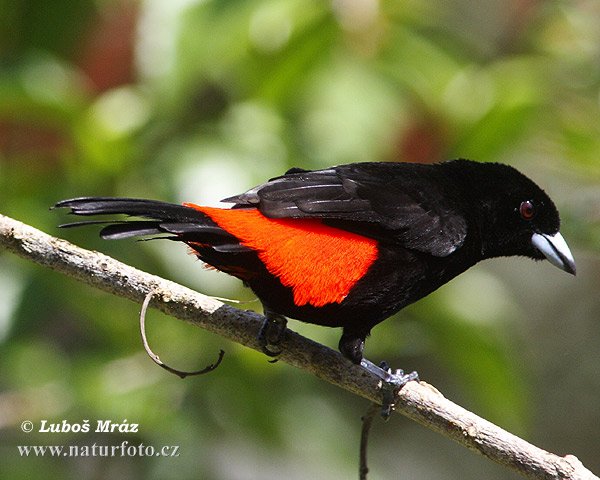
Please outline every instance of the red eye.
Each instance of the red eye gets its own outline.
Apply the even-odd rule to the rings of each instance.
[[[536,208],[532,202],[530,201],[525,201],[521,203],[520,208],[520,213],[522,217],[523,218],[528,220],[534,217],[536,213]]]

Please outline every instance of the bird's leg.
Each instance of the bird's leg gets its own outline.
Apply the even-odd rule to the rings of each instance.
[[[365,358],[361,359],[361,366],[381,379],[382,399],[381,415],[384,420],[388,420],[394,408],[395,399],[397,392],[409,382],[414,380],[419,381],[419,377],[416,371],[406,374],[400,368],[392,372],[385,362],[381,362],[380,368]]]
[[[271,357],[277,357],[281,352],[281,348],[278,348],[285,335],[287,320],[285,317],[266,308],[264,308],[265,321],[263,323],[260,329],[257,340],[262,349],[265,354]]]

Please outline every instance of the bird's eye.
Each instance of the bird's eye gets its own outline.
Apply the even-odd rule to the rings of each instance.
[[[520,204],[520,208],[519,209],[521,217],[527,220],[528,220],[534,217],[536,213],[536,208],[534,204],[530,201],[525,201]]]

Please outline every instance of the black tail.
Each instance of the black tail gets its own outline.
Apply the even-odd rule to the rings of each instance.
[[[246,248],[239,245],[239,240],[221,228],[201,211],[186,206],[151,200],[127,198],[97,197],[83,197],[59,202],[52,208],[71,208],[71,214],[86,216],[121,214],[145,218],[150,220],[107,220],[78,222],[60,225],[63,228],[94,224],[109,224],[100,231],[100,236],[104,239],[121,239],[133,237],[162,234],[164,238],[186,242],[195,242],[208,244],[217,251],[239,251]]]

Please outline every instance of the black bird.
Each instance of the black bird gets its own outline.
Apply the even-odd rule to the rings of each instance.
[[[422,298],[480,261],[488,258],[519,255],[538,260],[546,259],[564,271],[575,275],[574,260],[561,234],[559,213],[549,196],[532,181],[512,167],[496,163],[481,163],[460,159],[433,165],[398,163],[355,163],[314,171],[294,168],[282,175],[239,195],[225,199],[234,207],[220,209],[189,204],[177,205],[150,200],[96,197],[67,200],[57,203],[55,207],[69,207],[76,215],[124,214],[146,219],[113,221],[100,232],[101,238],[110,239],[159,234],[188,245],[201,260],[217,269],[241,279],[261,299],[267,319],[259,337],[267,354],[275,355],[285,327],[285,316],[309,323],[344,328],[338,348],[352,363],[361,364],[364,343],[372,328],[404,307]],[[64,226],[75,226],[94,222],[82,222]]]

